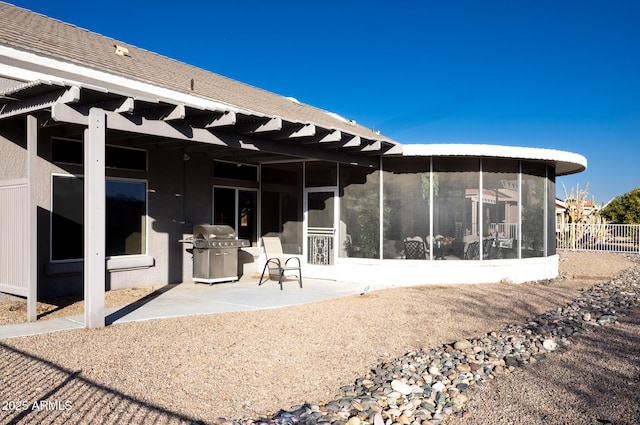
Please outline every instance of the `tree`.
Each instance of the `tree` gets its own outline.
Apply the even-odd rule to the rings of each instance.
[[[562,230],[557,236],[559,240],[566,246],[574,250],[586,240],[591,240],[603,236],[598,234],[597,225],[601,223],[603,219],[595,210],[595,203],[593,199],[590,203],[587,198],[588,194],[588,182],[584,189],[580,189],[578,184],[568,195],[563,183],[566,197],[565,200],[566,205],[565,220],[560,227]]]
[[[600,211],[601,216],[612,223],[621,224],[636,224],[640,223],[640,188],[636,188],[625,194],[615,198]]]
[[[584,189],[580,189],[579,184],[576,184],[575,190],[571,187],[571,192],[567,194],[567,190],[563,182],[563,188],[565,193],[566,213],[566,219],[571,223],[582,223],[593,219],[593,215],[590,216],[590,212],[585,207],[587,204],[588,191],[589,183],[586,184]]]

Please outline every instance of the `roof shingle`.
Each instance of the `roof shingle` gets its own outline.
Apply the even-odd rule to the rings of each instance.
[[[86,67],[180,92],[199,96],[265,115],[275,115],[291,121],[309,122],[326,127],[338,129],[367,138],[397,143],[365,127],[339,118],[325,111],[208,71],[78,27],[4,2],[0,2],[0,44],[27,51]],[[124,56],[115,54],[116,45],[127,48],[129,54]]]

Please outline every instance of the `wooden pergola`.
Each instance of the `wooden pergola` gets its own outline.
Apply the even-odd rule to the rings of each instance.
[[[241,163],[256,164],[287,159],[308,159],[325,160],[378,168],[381,154],[399,152],[400,146],[371,132],[371,139],[357,134],[308,122],[293,121],[277,116],[268,116],[211,101],[206,105],[187,104],[132,91],[128,93],[116,93],[102,88],[48,81],[34,81],[3,92],[0,98],[0,123],[26,120],[28,202],[26,207],[28,220],[28,243],[25,268],[26,274],[22,279],[27,285],[3,285],[4,291],[27,297],[29,322],[36,320],[37,284],[37,206],[36,195],[38,133],[41,128],[61,126],[64,134],[82,138],[84,142],[84,273],[85,327],[96,328],[105,326],[104,294],[105,290],[105,148],[107,144],[148,148],[152,147],[176,150],[179,155],[201,152],[213,153],[215,157]]]

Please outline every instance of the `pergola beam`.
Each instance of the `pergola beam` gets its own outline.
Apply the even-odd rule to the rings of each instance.
[[[137,134],[142,134],[170,139],[195,141],[217,145],[228,146],[228,144],[222,141],[206,129],[192,128],[187,125],[179,125],[175,123],[170,124],[161,120],[150,120],[140,116],[123,116],[109,111],[105,111],[108,121],[108,128]],[[51,109],[52,118],[57,121],[77,124],[82,125],[88,125],[88,116],[86,111],[79,108],[75,108],[62,104],[54,104]],[[236,143],[234,147],[240,147],[240,143]]]
[[[179,141],[185,141],[203,143],[216,146],[223,146],[251,151],[259,151],[293,157],[318,159],[359,164],[367,166],[378,166],[377,162],[371,158],[347,152],[333,150],[329,151],[317,146],[300,145],[293,143],[283,143],[279,141],[239,135],[231,132],[216,131],[212,129],[193,128],[186,124],[182,125],[177,122],[168,123],[160,120],[151,120],[138,116],[125,116],[109,111],[104,111],[107,122],[107,128],[137,134],[141,134]],[[51,109],[51,115],[54,120],[88,126],[88,113],[86,109],[63,104],[54,104]],[[356,136],[358,143],[360,138]]]
[[[0,120],[6,118],[21,115],[29,114],[50,107],[56,103],[66,104],[79,102],[80,98],[80,89],[76,86],[72,86],[61,92],[57,90],[27,99],[4,104],[0,109]]]
[[[161,118],[163,119],[161,120],[170,122],[173,121],[181,121],[185,119],[186,115],[186,109],[184,105],[177,105],[165,116]]]
[[[361,152],[366,153],[377,153],[381,151],[382,147],[382,145],[380,141],[372,141],[374,142],[368,144],[363,147],[362,146]]]
[[[345,141],[344,142],[341,146],[341,147],[346,148],[357,148],[361,146],[361,140],[360,136],[350,135],[345,135],[347,136]]]
[[[290,128],[285,127],[282,131],[273,137],[274,139],[279,140],[295,138],[308,137],[314,136],[316,133],[316,126],[307,122],[306,124],[297,124],[290,126]]]
[[[230,126],[235,125],[237,121],[237,117],[235,112],[229,111],[221,112],[216,114],[211,117],[209,117],[203,125],[204,128],[214,128],[226,126]]]
[[[318,140],[318,143],[326,143],[339,142],[342,138],[342,132],[338,130],[332,130],[324,136]]]
[[[282,128],[282,119],[279,117],[270,117],[272,118],[258,119],[238,125],[237,128],[238,132],[245,134],[251,134],[267,132],[274,131],[280,131]]]
[[[135,101],[133,98],[129,97],[123,100],[120,105],[115,108],[114,112],[121,114],[126,113],[126,114],[130,114],[134,112],[135,110]]]

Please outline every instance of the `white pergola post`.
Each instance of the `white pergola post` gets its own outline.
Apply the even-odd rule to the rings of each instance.
[[[106,193],[105,160],[106,116],[103,110],[96,108],[91,108],[89,114],[89,122],[88,127],[85,131],[84,144],[84,297],[85,303],[84,310],[85,328],[100,328],[105,326],[105,243],[106,221]]]
[[[37,153],[38,125],[37,118],[32,115],[28,115],[26,120],[27,146],[28,209],[27,213],[28,227],[27,253],[28,257],[27,264],[27,321],[32,322],[37,321],[37,287],[38,283],[37,270],[37,241],[38,237],[37,228]]]

